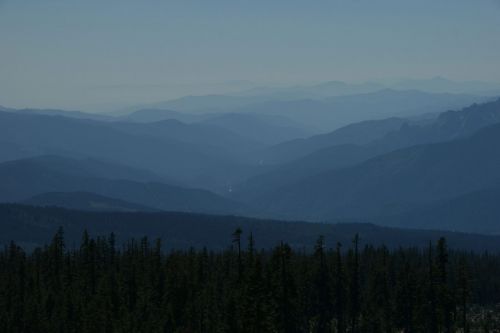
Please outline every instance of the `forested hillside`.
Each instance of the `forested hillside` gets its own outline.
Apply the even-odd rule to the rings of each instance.
[[[0,245],[8,244],[12,240],[28,249],[41,246],[50,240],[54,232],[60,227],[64,227],[67,243],[71,246],[79,243],[82,233],[86,230],[92,235],[105,235],[114,232],[119,243],[129,239],[147,236],[151,238],[161,238],[165,249],[186,249],[190,248],[220,250],[224,249],[227,237],[237,228],[241,228],[259,239],[257,246],[264,249],[270,249],[282,240],[295,249],[310,251],[315,240],[319,235],[323,235],[326,243],[332,246],[337,242],[345,243],[350,242],[352,235],[358,233],[362,245],[368,244],[376,246],[384,245],[391,249],[402,247],[414,247],[425,248],[430,240],[446,236],[450,248],[470,251],[500,253],[500,236],[492,236],[436,230],[424,230],[389,228],[359,222],[331,224],[319,223],[297,222],[250,218],[235,216],[210,215],[176,212],[124,212],[117,208],[115,212],[97,212],[69,210],[55,207],[35,207],[23,205],[5,205],[0,205]],[[242,241],[246,247],[246,238]]]

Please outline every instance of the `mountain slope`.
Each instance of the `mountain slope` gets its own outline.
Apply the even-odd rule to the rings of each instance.
[[[37,195],[49,192],[89,192],[161,210],[170,210],[194,212],[230,213],[245,212],[244,208],[239,204],[221,197],[205,190],[183,188],[156,182],[144,182],[122,179],[98,177],[87,170],[81,170],[65,169],[69,162],[61,166],[61,163],[41,163],[36,159],[25,159],[0,164],[0,202],[21,202]]]
[[[141,182],[168,182],[165,178],[147,170],[135,168],[128,166],[90,158],[83,158],[79,159],[59,156],[55,155],[44,155],[9,162],[0,164],[4,171],[7,166],[11,168],[21,167],[30,165],[34,168],[47,169],[66,174],[72,176],[89,178],[120,179],[131,180]]]
[[[268,164],[276,164],[289,162],[305,156],[322,149],[338,145],[364,145],[381,138],[391,132],[399,130],[402,125],[409,120],[402,118],[388,118],[388,119],[364,121],[347,125],[329,133],[316,135],[307,138],[288,141],[265,149],[262,155],[262,159]]]
[[[404,211],[414,207],[489,187],[500,182],[500,125],[494,125],[480,131],[470,138],[445,143],[422,145],[400,150],[371,159],[357,166],[326,172],[283,187],[260,197],[253,202],[266,211],[290,217],[316,220],[343,217],[355,217],[375,215],[383,215]]]
[[[266,144],[274,144],[306,136],[308,132],[298,124],[283,116],[278,116],[244,113],[225,113],[206,117],[200,124],[216,126],[224,129],[233,131],[252,140]]]
[[[236,198],[243,201],[252,202],[262,196],[273,192],[282,187],[299,182],[312,176],[335,169],[351,166],[367,160],[377,155],[378,151],[364,146],[350,145],[337,145],[319,150],[304,157],[282,165],[262,168],[262,172],[245,180],[234,187],[232,195]]]
[[[442,201],[398,215],[374,218],[373,221],[376,221],[384,225],[403,226],[410,228],[429,229],[433,229],[437,227],[449,230],[458,230],[466,232],[477,232],[485,234],[500,234],[500,187],[495,187],[467,193],[463,195],[447,200]]]
[[[252,155],[253,152],[263,148],[264,145],[246,138],[231,130],[203,123],[198,123],[186,124],[174,119],[169,119],[156,122],[148,123],[112,122],[108,127],[137,136],[146,137],[150,137],[164,141],[176,141],[186,143],[201,148],[206,153],[222,158],[232,158],[239,161],[246,161],[251,162],[255,160]]]
[[[374,142],[375,145],[385,145],[399,148],[402,147],[425,143],[439,142],[452,140],[473,134],[478,130],[487,126],[500,123],[500,98],[486,103],[477,104],[473,104],[458,111],[448,111],[440,113],[436,119],[423,125],[408,123],[401,127],[399,131],[394,131]]]

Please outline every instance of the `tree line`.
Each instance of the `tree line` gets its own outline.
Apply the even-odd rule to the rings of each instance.
[[[131,240],[121,246],[117,246],[114,234],[93,238],[85,231],[79,248],[67,249],[64,240],[64,232],[60,228],[49,245],[28,253],[13,242],[0,252],[0,332],[288,332],[472,332],[477,330],[487,332],[494,327],[493,318],[470,310],[500,302],[500,256],[486,253],[479,254],[448,250],[444,237],[431,244],[426,249],[412,248],[389,250],[385,247],[361,246],[357,235],[350,244],[327,247],[323,237],[319,237],[312,251],[294,248],[283,242],[271,250],[259,249],[251,233],[242,249],[242,229],[234,232],[226,250],[216,252],[205,249],[163,252],[161,240]]]

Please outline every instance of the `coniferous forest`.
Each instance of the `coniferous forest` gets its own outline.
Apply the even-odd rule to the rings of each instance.
[[[13,242],[0,253],[0,332],[497,332],[499,323],[494,307],[500,300],[500,255],[478,254],[449,250],[443,237],[424,249],[412,248],[389,250],[384,247],[360,246],[357,234],[351,244],[325,244],[323,237],[318,238],[313,251],[297,250],[284,243],[277,244],[273,250],[260,250],[256,239],[238,229],[228,237],[228,247],[225,251],[194,250],[163,252],[161,240],[131,240],[123,245],[116,244],[115,235],[93,238],[85,231],[78,249],[65,246],[64,233],[61,228],[47,246],[27,253]],[[244,248],[242,244],[243,237],[248,239]]]

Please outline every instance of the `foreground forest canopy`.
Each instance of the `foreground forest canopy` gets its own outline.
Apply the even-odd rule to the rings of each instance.
[[[328,246],[322,237],[318,237],[312,253],[295,250],[285,243],[281,243],[271,250],[257,250],[258,240],[238,229],[228,237],[228,249],[218,252],[191,249],[166,253],[161,248],[161,239],[151,242],[146,238],[128,241],[124,246],[118,246],[114,235],[92,239],[85,231],[79,248],[69,250],[64,243],[64,233],[61,228],[49,245],[29,253],[12,242],[0,254],[0,332],[402,332],[440,332],[467,331],[493,332],[499,324],[498,312],[492,310],[500,301],[500,256],[448,250],[445,238],[441,238],[424,249],[412,248],[390,250],[385,247],[360,246],[357,234],[351,244]],[[248,246],[242,247],[243,238],[247,239]]]

